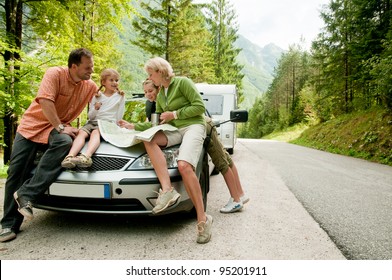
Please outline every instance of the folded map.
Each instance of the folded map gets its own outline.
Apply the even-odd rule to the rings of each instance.
[[[128,129],[119,127],[116,123],[102,120],[98,120],[98,124],[101,136],[106,141],[112,144],[119,147],[129,147],[137,144],[143,141],[147,141],[149,142],[158,131],[174,131],[178,129],[173,126],[168,124],[164,124],[155,126],[143,131],[137,131],[133,129]]]

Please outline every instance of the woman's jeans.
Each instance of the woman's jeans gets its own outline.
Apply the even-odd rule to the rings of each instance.
[[[17,190],[19,197],[23,197],[24,199],[33,203],[38,196],[43,194],[57,178],[62,170],[61,163],[69,151],[72,145],[72,139],[69,135],[58,133],[56,129],[53,129],[49,136],[48,145],[33,142],[23,137],[21,134],[17,133],[13,144],[7,180],[5,185],[4,204],[4,213],[1,222],[2,228],[11,228],[14,232],[18,232],[23,221],[23,216],[17,211],[18,207],[13,195]],[[32,171],[35,166],[34,161],[38,151],[43,150],[43,154],[36,167],[32,175]]]

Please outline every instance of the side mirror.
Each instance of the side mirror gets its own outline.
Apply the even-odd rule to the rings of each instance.
[[[248,120],[248,111],[246,110],[234,110],[230,111],[230,121],[235,122],[247,122]]]

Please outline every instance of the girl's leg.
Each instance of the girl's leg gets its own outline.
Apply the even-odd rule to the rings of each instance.
[[[101,136],[99,130],[100,129],[96,129],[91,132],[91,133],[87,148],[87,150],[84,154],[88,157],[91,157],[98,148],[100,144],[100,138]],[[83,132],[85,133],[84,130]]]
[[[84,131],[80,129],[76,137],[73,142],[71,150],[70,150],[68,155],[73,156],[73,157],[77,156],[83,147],[85,143],[85,142],[89,135]]]

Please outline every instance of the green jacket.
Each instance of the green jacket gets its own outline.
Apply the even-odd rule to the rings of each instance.
[[[159,93],[158,93],[156,101],[156,113],[162,113],[168,111],[177,111],[177,118],[169,122],[169,124],[179,128],[185,127],[194,124],[200,124],[205,125],[205,119],[204,115],[205,111],[205,106],[201,96],[194,84],[189,78],[183,77],[173,77],[167,91],[167,98],[163,87]],[[134,125],[136,130],[144,130],[151,127],[151,123],[139,123]]]
[[[151,122],[142,122],[140,123],[135,123],[134,125],[135,127],[133,128],[137,131],[143,131],[148,129],[152,127],[152,126]]]
[[[199,92],[193,82],[189,79],[185,77],[173,77],[167,91],[167,96],[165,96],[164,88],[162,88],[157,97],[156,104],[156,113],[162,113],[168,111],[176,111],[178,119],[177,119],[171,121],[168,123],[178,128],[185,127],[194,124],[200,124],[205,125],[204,112],[205,114],[205,105]]]

